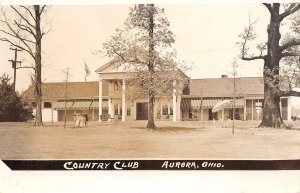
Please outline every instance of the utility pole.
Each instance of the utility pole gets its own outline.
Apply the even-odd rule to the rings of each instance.
[[[16,82],[16,77],[17,63],[21,63],[21,61],[17,61],[17,53],[18,51],[22,51],[21,49],[15,48],[10,48],[10,50],[14,50],[15,52],[15,56],[14,60],[9,60],[12,64],[12,68],[14,68],[14,79],[13,86],[15,92]]]

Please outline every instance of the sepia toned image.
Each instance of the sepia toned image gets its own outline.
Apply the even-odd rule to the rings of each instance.
[[[0,193],[48,193],[52,192],[157,193],[220,193],[300,193],[300,147],[299,49],[300,42],[299,29],[299,14],[300,4],[296,2],[266,3],[251,1],[243,2],[147,1],[105,2],[97,0],[84,1],[0,1]]]
[[[1,5],[0,58],[1,71],[0,120],[0,159],[162,159],[200,159],[287,160],[300,158],[300,129],[299,66],[299,4],[261,3],[236,4],[205,4],[114,4],[92,5]]]

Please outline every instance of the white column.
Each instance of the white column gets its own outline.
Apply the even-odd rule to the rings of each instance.
[[[125,90],[126,88],[125,83],[125,79],[123,79],[122,84],[122,122],[125,122],[126,112],[126,99]]]
[[[113,119],[112,106],[112,102],[110,97],[108,100],[108,112],[110,116],[108,120],[108,121],[112,121],[110,120]]]
[[[177,104],[176,111],[177,121],[181,121],[181,107],[180,109],[181,101],[181,94],[179,93],[177,97]]]
[[[176,91],[175,87],[176,83],[174,79],[173,84],[173,122],[176,122],[177,115],[176,100]]]
[[[99,109],[99,117],[98,121],[101,122],[102,120],[101,121],[102,111],[102,80],[103,79],[99,78],[99,107],[98,105]]]

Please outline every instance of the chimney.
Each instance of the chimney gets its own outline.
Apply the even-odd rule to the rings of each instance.
[[[228,75],[223,74],[222,76],[221,74],[221,78],[228,78]]]

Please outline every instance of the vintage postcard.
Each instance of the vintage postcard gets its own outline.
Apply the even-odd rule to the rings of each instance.
[[[180,192],[188,190],[195,192],[273,192],[296,193],[300,191],[300,84],[299,46],[300,42],[300,3],[250,2],[104,2],[73,2],[53,3],[0,1],[0,93],[0,151],[2,180],[9,188],[13,183],[29,192],[32,181],[43,179],[34,191],[40,191],[51,178],[55,191],[83,191],[76,182],[71,190],[63,185],[72,183],[68,171],[84,170],[74,177],[75,182],[84,178],[93,186],[101,179],[101,191],[112,192],[140,192],[148,186],[147,192]],[[89,191],[97,191],[91,187],[83,185]],[[117,173],[110,170],[131,170]],[[19,188],[3,190],[14,192]],[[155,187],[148,188],[151,180]],[[16,176],[10,170],[19,172]],[[214,182],[221,187],[214,188]],[[54,187],[65,187],[58,190]]]

